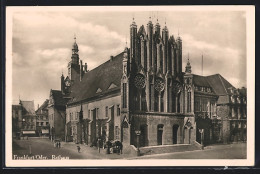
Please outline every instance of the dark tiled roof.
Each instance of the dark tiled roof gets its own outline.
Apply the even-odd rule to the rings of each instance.
[[[193,81],[196,86],[209,87],[211,87],[207,80],[207,77],[205,76],[193,75]]]
[[[35,115],[34,101],[20,101],[20,103],[24,110],[22,111],[25,112],[26,115]]]
[[[219,95],[225,95],[229,94],[229,92],[228,88],[234,88],[234,86],[232,85],[224,78],[219,74],[214,74],[216,75],[207,76],[207,79],[209,83],[213,89],[216,94]]]
[[[213,74],[215,75],[207,76],[193,75],[194,83],[196,86],[211,87],[213,90],[215,94],[220,95],[226,95],[230,93],[229,88],[234,88],[228,81],[219,74]]]
[[[36,111],[37,114],[41,114],[41,110],[43,110],[47,109],[49,100],[47,98],[44,102]]]
[[[69,99],[63,98],[62,92],[59,90],[51,90],[52,96],[53,94],[54,105],[59,106],[65,106],[68,100]]]
[[[111,60],[109,60],[92,70],[84,74],[84,75],[81,81],[78,79],[75,80],[74,83],[71,88],[71,92],[70,97],[72,98],[69,103],[79,102],[80,101],[88,99],[92,97],[93,97],[104,94],[108,92],[117,90],[121,88],[122,66],[123,57],[124,51],[116,56]],[[108,89],[109,87],[112,83],[117,86],[117,87],[110,89]],[[97,93],[98,88],[99,92]]]

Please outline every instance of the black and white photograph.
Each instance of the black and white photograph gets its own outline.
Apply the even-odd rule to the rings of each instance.
[[[218,166],[222,165],[247,166],[254,165],[254,91],[255,55],[254,6],[98,6],[75,6],[73,7],[7,7],[6,44],[6,161],[6,166],[39,166],[152,166]]]

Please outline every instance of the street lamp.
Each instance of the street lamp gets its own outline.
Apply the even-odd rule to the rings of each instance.
[[[139,141],[141,132],[140,130],[136,130],[135,132],[137,136],[137,156],[140,156]]]
[[[204,148],[204,129],[199,129],[199,131],[201,134],[201,139],[202,151]]]

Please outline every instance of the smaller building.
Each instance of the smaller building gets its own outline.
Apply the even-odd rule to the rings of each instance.
[[[36,136],[36,115],[34,105],[34,101],[22,101],[20,100],[21,111],[22,115],[22,128],[21,126],[20,136],[24,137],[25,136]]]
[[[247,93],[246,88],[237,89],[233,87],[231,87],[226,90],[227,91],[226,95],[221,96],[221,100],[219,99],[218,107],[217,110],[218,114],[221,118],[222,123],[223,127],[222,126],[223,138],[223,142],[226,143],[242,141],[246,141],[247,137]]]
[[[36,124],[36,132],[37,136],[49,136],[49,126],[48,109],[48,105],[49,101],[47,98],[42,105],[36,110],[36,117],[37,115]]]
[[[64,140],[65,140],[65,132],[64,130],[66,122],[66,106],[67,100],[60,90],[52,90],[51,88],[50,93],[48,105],[48,115],[50,131],[50,139],[53,140],[57,139]]]
[[[12,105],[12,137],[16,138],[20,137],[20,133],[22,132],[20,132],[22,128],[22,109],[21,105]]]

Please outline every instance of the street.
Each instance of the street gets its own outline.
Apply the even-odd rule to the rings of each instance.
[[[205,150],[200,150],[184,152],[179,152],[162,154],[148,155],[138,157],[134,154],[106,154],[106,149],[100,149],[100,154],[96,147],[90,147],[88,146],[75,144],[71,142],[69,143],[61,142],[61,148],[56,148],[52,142],[48,139],[44,138],[32,138],[28,140],[13,140],[13,159],[17,159],[22,156],[30,154],[30,147],[31,149],[31,156],[38,157],[42,155],[46,159],[58,159],[56,160],[65,159],[126,159],[246,159],[246,143],[231,144],[225,145],[214,145],[206,147],[205,146]],[[82,147],[79,154],[77,150],[77,146]]]
[[[28,140],[13,140],[13,157],[14,159],[14,155],[21,156],[25,155],[29,155],[30,151],[30,149],[29,145],[31,145],[31,151],[32,155],[30,156],[44,155],[42,156],[49,158],[47,159],[52,159],[54,154],[54,156],[59,158],[59,155],[64,158],[68,157],[70,159],[119,159],[126,158],[126,156],[129,157],[129,155],[121,154],[120,155],[116,154],[106,154],[106,149],[100,149],[100,153],[99,153],[97,148],[95,147],[91,147],[77,144],[73,143],[69,143],[61,142],[61,148],[56,148],[53,143],[49,139],[43,138],[32,138]],[[81,147],[80,153],[78,153],[77,146]]]
[[[150,155],[139,157],[137,158],[140,159],[246,159],[247,154],[246,153],[246,143],[239,143],[237,144],[217,145],[205,147],[205,149],[204,150],[200,150],[184,152],[180,152],[163,154]]]

